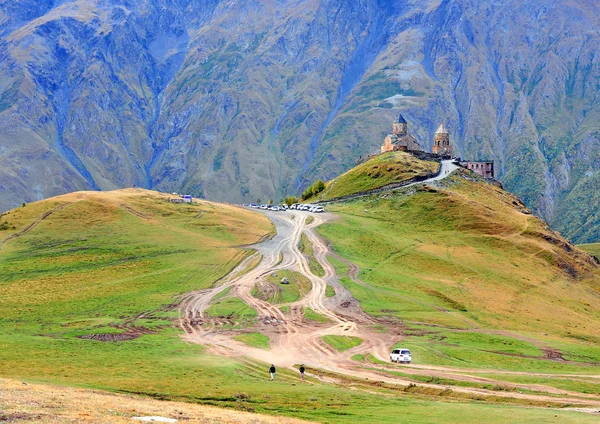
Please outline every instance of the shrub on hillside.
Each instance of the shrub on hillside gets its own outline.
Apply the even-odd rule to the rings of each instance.
[[[287,196],[283,199],[283,203],[284,203],[289,207],[296,203],[298,203],[298,198],[294,196]]]
[[[313,196],[315,196],[322,192],[325,188],[325,182],[322,180],[317,180],[313,185],[309,187],[303,192],[301,197],[303,201]]]
[[[305,200],[313,196],[312,186],[310,187],[309,187],[302,193],[301,198],[303,200]]]

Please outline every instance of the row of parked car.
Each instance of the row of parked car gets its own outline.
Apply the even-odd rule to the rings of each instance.
[[[245,204],[242,206],[246,207],[274,211],[280,211],[293,210],[306,211],[314,213],[320,213],[324,212],[324,207],[319,205],[301,204],[297,203],[289,206],[285,204],[277,205],[262,204],[264,205],[252,204]]]
[[[289,208],[293,210],[298,210],[311,212],[316,213],[321,213],[325,211],[323,207],[323,206],[318,205],[298,204],[294,204]]]

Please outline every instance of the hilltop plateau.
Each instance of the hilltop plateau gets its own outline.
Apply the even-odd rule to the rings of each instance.
[[[341,198],[363,192],[380,189],[396,184],[401,184],[414,179],[425,179],[438,173],[441,165],[435,161],[427,161],[419,160],[411,154],[400,152],[390,152],[370,158],[336,178],[326,183],[324,189],[316,195],[312,196],[311,201],[324,201]]]
[[[193,203],[173,204],[171,196],[138,188],[109,192],[78,192],[18,207],[0,217],[0,377],[110,391],[316,421],[396,423],[401,415],[411,422],[427,422],[504,423],[508,415],[514,423],[560,421],[578,423],[593,423],[600,408],[600,268],[597,259],[555,233],[514,195],[464,169],[422,161],[401,151],[375,156],[335,180],[351,188],[345,194],[404,181],[404,186],[327,205],[325,215],[295,211],[261,212],[194,199]],[[160,404],[81,391],[74,395],[101,405],[108,397],[119,404],[123,417],[135,416],[128,407],[159,414]],[[412,364],[390,364],[389,353],[393,346],[412,350]],[[38,414],[42,421],[53,413],[13,401],[9,414]],[[435,175],[415,183],[404,178],[431,168]],[[63,422],[79,410],[72,402],[61,410]],[[267,370],[271,362],[279,368],[274,382],[269,380]],[[40,387],[34,390],[54,397],[59,388]],[[99,409],[93,412],[95,419],[114,419]],[[296,369],[304,363],[308,374],[302,381]],[[164,407],[165,414],[177,418],[173,405]],[[186,414],[202,413],[182,407]],[[594,254],[596,245],[583,246]]]
[[[0,0],[0,211],[66,192],[137,186],[169,192],[176,191],[220,201],[252,202],[302,193],[310,181],[332,179],[378,149],[392,119],[401,111],[413,125],[415,137],[429,150],[437,124],[445,121],[456,153],[468,159],[495,160],[499,180],[556,229],[575,242],[596,242],[600,230],[596,194],[600,175],[597,86],[600,76],[598,62],[600,7],[597,1],[478,0],[429,0],[425,1],[267,0]]]

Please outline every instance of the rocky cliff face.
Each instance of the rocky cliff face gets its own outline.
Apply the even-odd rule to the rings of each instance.
[[[600,216],[589,212],[595,183],[600,179],[600,109],[597,102],[600,5],[591,0],[523,1],[431,0],[427,1],[341,0],[0,0],[0,209],[76,189],[107,189],[135,185],[169,191],[183,191],[217,200],[240,201],[266,200],[299,191],[315,178],[329,178],[352,166],[359,157],[376,152],[399,110],[409,120],[409,130],[428,148],[441,121],[450,129],[452,142],[466,159],[496,159],[499,179],[541,215],[578,242],[597,238]]]

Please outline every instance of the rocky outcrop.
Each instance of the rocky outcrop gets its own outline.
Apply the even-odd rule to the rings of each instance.
[[[0,4],[0,209],[73,190],[114,188],[134,185],[236,202],[264,200],[298,192],[317,178],[329,179],[352,166],[359,157],[375,152],[399,110],[411,124],[411,131],[427,149],[440,122],[450,130],[455,152],[471,159],[494,159],[501,183],[524,199],[528,206],[576,241],[592,240],[598,233],[600,218],[595,215],[580,228],[563,222],[564,210],[586,213],[584,207],[571,204],[590,195],[583,181],[599,179],[600,147],[596,86],[600,78],[598,62],[600,7],[592,2],[437,0],[409,3],[385,0],[346,1],[336,0],[266,2],[262,0],[75,0],[51,1],[16,0]]]

